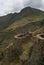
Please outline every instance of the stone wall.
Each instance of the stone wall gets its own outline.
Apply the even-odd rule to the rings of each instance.
[[[43,65],[43,61],[42,61],[44,57],[44,33],[40,34],[39,34],[35,36],[35,43],[34,41],[35,45],[34,43],[32,54],[29,60],[29,61],[28,65]],[[42,59],[42,60],[41,61],[41,59]]]
[[[32,33],[27,32],[29,33],[15,35],[14,38],[14,39],[13,43],[12,43],[6,47],[5,51],[4,52],[4,57],[2,65],[9,65],[9,62],[13,61],[11,60],[16,60],[16,57],[15,57],[17,54],[18,52],[20,56],[19,50],[19,48],[21,52],[20,46],[21,48],[21,45],[28,41],[32,36]]]
[[[4,52],[4,57],[2,65],[9,65],[9,61],[10,62],[14,60],[16,60],[16,56],[17,54],[17,57],[22,53],[19,53],[19,49],[21,52],[21,48],[20,48],[22,44],[24,44],[30,39],[33,37],[34,41],[33,39],[34,43],[31,57],[29,58],[28,63],[27,65],[40,65],[40,63],[39,60],[40,62],[42,58],[43,60],[44,54],[44,33],[38,34],[35,36],[31,35],[33,34],[28,32],[24,34],[19,34],[14,36],[14,40],[11,44],[7,46]],[[17,53],[19,54],[18,56]],[[41,64],[42,65],[42,62]]]

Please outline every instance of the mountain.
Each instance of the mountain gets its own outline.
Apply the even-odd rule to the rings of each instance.
[[[23,65],[21,64],[26,65],[27,64],[28,65],[29,61],[28,63],[30,57],[31,57],[32,52],[34,44],[35,43],[33,39],[34,39],[33,36],[35,36],[40,33],[43,33],[44,31],[44,12],[40,10],[29,7],[27,7],[23,9],[18,13],[11,13],[5,16],[3,16],[1,17],[0,15],[0,65]],[[21,36],[25,35],[24,36],[28,36],[29,34],[29,40],[28,37],[26,37],[26,40],[23,39],[22,42],[21,41],[22,40],[17,39],[13,38],[17,35],[19,36],[19,34],[21,38],[22,37],[21,39],[24,37]],[[20,41],[22,43],[23,44],[19,46],[18,45],[19,43],[20,45]],[[15,44],[18,48],[14,47]],[[32,37],[30,37],[31,33],[32,33]],[[5,59],[7,63],[3,63],[5,62]],[[27,32],[31,32],[30,34]]]
[[[9,25],[14,24],[14,22],[18,21],[22,19],[26,19],[25,20],[25,21],[28,20],[32,19],[30,20],[35,19],[33,20],[38,19],[43,19],[44,17],[44,12],[41,11],[30,7],[25,7],[27,8],[22,9],[20,13],[9,14],[5,16],[1,17],[0,18],[0,30],[4,30],[3,29],[8,27]],[[25,17],[26,17],[27,18],[25,18]]]

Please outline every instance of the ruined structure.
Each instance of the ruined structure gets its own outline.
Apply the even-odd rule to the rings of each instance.
[[[4,54],[4,57],[2,65],[9,65],[9,62],[13,62],[11,61],[16,60],[16,54],[18,57],[18,53],[19,55],[22,54],[18,52],[21,51],[21,48],[20,48],[22,44],[26,43],[32,36],[32,33],[26,32],[28,33],[23,34],[19,34],[14,36],[14,40],[13,43],[12,43],[6,47]]]
[[[21,50],[21,45],[26,43],[29,39],[33,38],[34,42],[33,48],[32,51],[31,56],[28,60],[27,65],[43,65],[44,59],[44,33],[38,34],[35,36],[32,35],[32,33],[27,33],[23,34],[19,34],[14,36],[14,40],[13,43],[12,43],[6,47],[4,54],[4,57],[2,65],[9,65],[9,62],[13,62],[11,61],[15,60],[19,59],[20,54],[22,53]],[[20,49],[20,53],[19,51]],[[18,59],[16,59],[16,58],[17,58]]]
[[[36,41],[34,42],[35,44],[34,43],[32,54],[29,60],[29,61],[28,65],[44,65],[44,33],[43,33],[36,35],[34,40]]]
[[[15,47],[19,47],[20,46],[24,43],[28,41],[32,36],[32,35],[31,31],[30,33],[28,32],[24,34],[19,34],[15,36],[14,35]]]

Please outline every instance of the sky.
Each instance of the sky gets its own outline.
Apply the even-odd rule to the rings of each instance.
[[[30,6],[34,8],[40,9],[44,11],[44,0],[0,0],[0,16],[3,16],[9,14],[7,13],[11,13],[20,12],[22,8]]]

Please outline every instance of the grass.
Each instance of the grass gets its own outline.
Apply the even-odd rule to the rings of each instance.
[[[34,32],[36,30],[38,29],[39,30],[41,27],[44,27],[44,26],[41,26],[40,24],[38,25],[36,24],[36,25],[33,25],[33,23],[32,23],[32,25],[29,24],[29,23],[34,22],[36,23],[37,22],[37,23],[43,20],[44,19],[44,14],[43,13],[39,14],[38,12],[34,14],[34,13],[31,13],[31,10],[29,9],[29,11],[28,10],[26,11],[27,13],[24,12],[24,13],[21,12],[21,13],[20,13],[18,15],[16,14],[16,16],[15,16],[15,14],[7,15],[7,17],[6,16],[3,18],[0,19],[0,20],[2,20],[1,24],[0,24],[0,29],[2,29],[2,32],[0,32],[0,49],[1,51],[4,51],[5,48],[10,44],[11,44],[13,41],[14,40],[14,35],[18,34],[18,33],[25,33],[25,32],[30,32],[30,31],[33,31],[33,34],[37,33],[38,31]],[[31,55],[31,52],[32,52],[33,41],[32,40],[27,41],[26,43],[23,44],[22,46],[22,49],[23,51],[22,51],[22,54],[20,56],[21,59],[23,59],[25,61],[25,60],[28,60]],[[16,64],[15,61],[11,62],[10,65],[21,65],[22,64],[16,61]],[[1,65],[1,61],[0,61],[0,65]],[[27,13],[30,13],[30,14],[27,14]],[[27,15],[25,16],[25,15]],[[1,25],[1,24],[3,24]],[[30,12],[29,12],[30,11]],[[37,13],[38,13],[38,14]],[[16,16],[17,16],[17,17]],[[15,18],[16,17],[16,18]],[[3,22],[3,23],[2,23]],[[43,24],[44,25],[44,24]],[[1,31],[1,30],[0,30]]]
[[[24,60],[24,61],[28,60],[30,51],[30,49],[33,45],[33,44],[32,40],[30,40],[28,41],[22,45],[23,52],[22,53],[20,57],[20,59]]]
[[[5,31],[6,32],[15,30],[16,28],[21,27],[31,22],[34,22],[43,20],[44,18],[42,15],[38,16],[28,17],[25,17],[19,20],[12,24],[7,28],[2,31]]]

